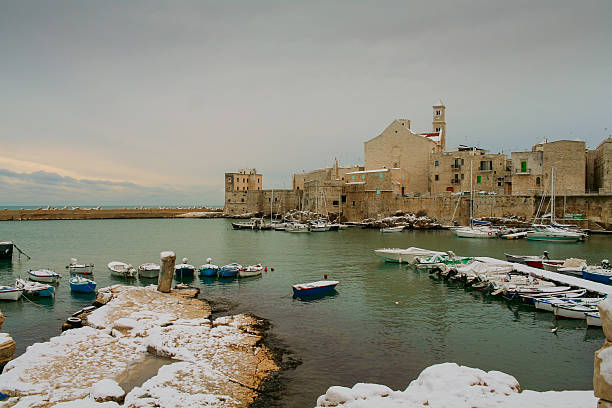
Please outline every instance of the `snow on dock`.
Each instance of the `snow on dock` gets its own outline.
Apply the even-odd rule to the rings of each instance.
[[[568,275],[562,274],[528,266],[528,265],[517,263],[513,263],[489,257],[475,257],[474,259],[483,263],[512,265],[516,271],[550,281],[558,282],[563,284],[585,289],[588,291],[606,295],[612,294],[612,286]]]

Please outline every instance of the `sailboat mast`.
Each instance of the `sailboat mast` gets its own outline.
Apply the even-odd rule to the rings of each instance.
[[[470,164],[470,227],[472,227],[473,221],[473,162],[471,159]]]
[[[555,224],[554,223],[555,211],[555,197],[554,182],[555,168],[551,166],[551,175],[552,179],[551,192],[551,225]]]

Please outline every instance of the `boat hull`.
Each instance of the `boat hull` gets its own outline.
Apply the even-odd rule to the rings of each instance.
[[[0,259],[11,259],[13,254],[13,250],[14,244],[11,242],[1,242],[0,245]]]
[[[90,293],[94,292],[96,287],[96,283],[94,282],[80,283],[70,283],[71,291],[75,292],[84,293]]]
[[[608,284],[608,285],[612,284],[611,276],[609,275],[605,275],[596,273],[592,273],[585,270],[586,271],[582,271],[582,278],[588,280],[601,283]]]
[[[464,229],[455,229],[457,230],[453,230],[453,231],[457,237],[483,239],[496,238],[496,235],[491,231],[479,231]]]
[[[69,273],[74,274],[92,274],[93,270],[93,265],[69,265],[68,267]]]
[[[228,270],[220,269],[218,275],[221,278],[233,278],[237,276],[239,271],[237,270]]]
[[[431,251],[427,250],[418,248],[409,248],[404,250],[394,249],[380,249],[374,250],[375,254],[380,258],[386,262],[397,263],[405,263],[414,264],[417,257],[430,257],[436,255],[447,255],[443,252]]]
[[[200,269],[200,276],[209,277],[216,277],[218,272],[218,269],[212,268],[204,268]]]
[[[565,243],[575,243],[581,240],[580,237],[560,236],[549,235],[542,233],[527,233],[527,240],[536,241],[550,242]]]
[[[48,288],[37,290],[27,291],[27,294],[42,297],[52,297],[54,293],[54,288],[53,286],[49,286]]]
[[[563,318],[579,320],[585,320],[586,318],[585,312],[588,312],[589,310],[582,308],[575,309],[559,306],[554,306],[553,310],[554,310],[555,317],[559,318]]]
[[[58,281],[59,277],[59,275],[44,276],[39,276],[31,274],[33,273],[28,272],[29,279],[33,281],[45,283],[54,283]]]
[[[177,268],[179,269],[175,269],[175,276],[180,278],[181,277],[193,277],[194,275],[194,269],[190,268]]]
[[[310,296],[322,294],[334,290],[337,285],[338,284],[333,284],[329,285],[323,286],[313,288],[299,289],[295,287],[292,288],[294,296]]]
[[[139,277],[143,278],[147,278],[151,279],[159,277],[160,269],[161,268],[157,265],[152,265],[149,267],[144,267],[144,265],[140,265],[138,269],[138,273]]]
[[[21,296],[23,292],[23,290],[18,289],[14,289],[6,290],[0,289],[0,300],[9,300],[14,301],[18,300]]]
[[[602,322],[599,313],[585,313],[586,317],[587,326],[603,327],[602,326]]]
[[[262,275],[262,270],[252,271],[241,270],[240,272],[239,270],[238,276],[242,278],[258,276]]]

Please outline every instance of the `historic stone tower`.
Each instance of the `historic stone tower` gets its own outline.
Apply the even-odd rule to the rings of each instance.
[[[444,103],[439,99],[433,106],[433,120],[432,124],[434,132],[440,132],[440,146],[443,152],[445,150],[446,136],[445,107]]]

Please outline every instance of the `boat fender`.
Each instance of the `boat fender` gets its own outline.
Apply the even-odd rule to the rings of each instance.
[[[264,269],[265,272],[269,271],[268,270],[267,265]]]
[[[272,268],[271,266],[270,271],[272,271],[273,273],[274,269],[273,266]]]
[[[492,233],[490,232],[488,232],[488,236],[492,236]]]
[[[328,275],[326,274],[324,274],[324,279],[328,280],[326,279],[328,279]]]

